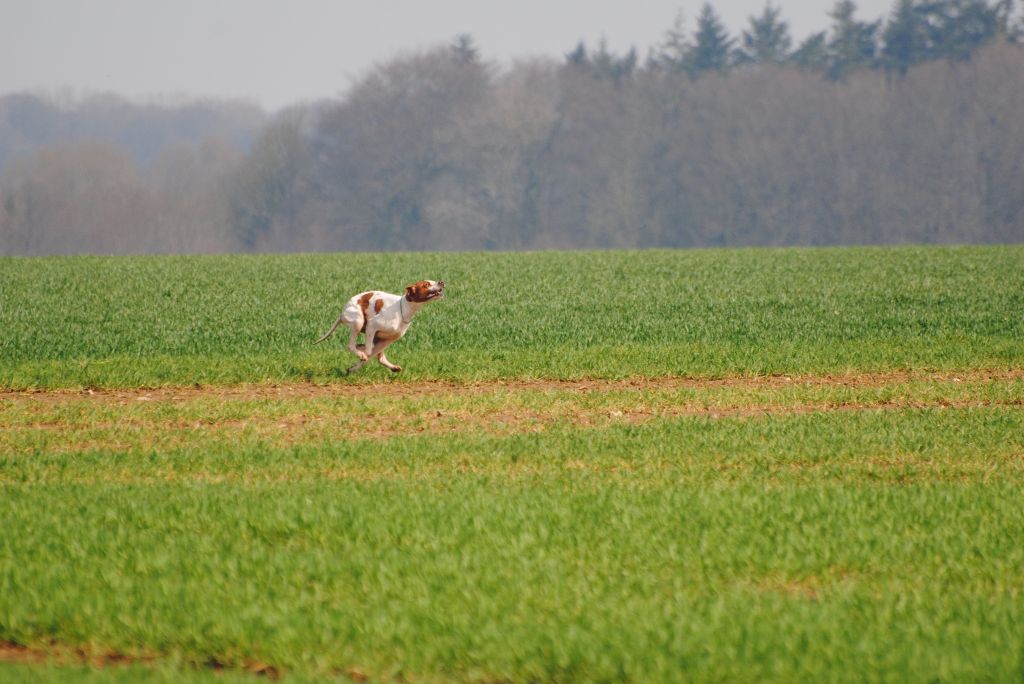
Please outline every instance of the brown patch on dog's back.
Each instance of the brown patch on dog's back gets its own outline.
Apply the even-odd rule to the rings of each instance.
[[[373,292],[367,292],[360,297],[358,301],[360,307],[363,315],[363,324],[362,322],[361,332],[365,332],[366,325],[368,314],[369,303],[373,296]]]
[[[378,299],[375,303],[374,305],[374,309],[375,313],[379,314],[381,311],[384,305],[384,303],[382,299]]]

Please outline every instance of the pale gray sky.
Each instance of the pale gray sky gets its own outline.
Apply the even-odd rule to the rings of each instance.
[[[0,94],[23,90],[79,94],[102,91],[140,98],[189,96],[242,97],[274,109],[301,101],[337,96],[372,65],[404,51],[446,43],[458,33],[471,33],[485,57],[506,64],[518,57],[545,55],[559,57],[581,40],[595,46],[603,36],[617,53],[636,45],[642,57],[650,46],[659,43],[681,9],[691,31],[703,0],[640,0],[596,2],[592,0],[289,0],[0,0]],[[828,26],[827,13],[834,1],[775,0],[797,40]],[[714,5],[733,34],[738,34],[750,15],[760,13],[766,0],[713,0]],[[872,19],[887,15],[893,0],[860,0],[860,17]]]

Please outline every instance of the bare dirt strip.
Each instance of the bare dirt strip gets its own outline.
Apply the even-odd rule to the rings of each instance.
[[[423,434],[487,433],[497,435],[543,431],[553,427],[599,428],[616,424],[642,424],[655,420],[685,417],[728,418],[876,410],[951,409],[1024,406],[1020,392],[1012,392],[996,400],[983,398],[975,392],[927,392],[927,387],[963,383],[964,387],[1024,380],[1024,368],[954,372],[893,372],[838,375],[743,377],[704,379],[671,377],[612,380],[522,380],[470,383],[418,382],[395,381],[372,384],[294,384],[29,392],[0,392],[0,409],[6,404],[24,408],[39,418],[13,422],[8,441],[0,439],[0,446],[16,452],[36,450],[43,434],[47,450],[55,453],[96,449],[123,451],[141,447],[161,449],[199,445],[210,439],[231,439],[241,434],[283,446],[327,440],[364,440]],[[924,388],[925,392],[880,392],[875,396],[799,397],[801,388],[894,389],[909,384]],[[259,409],[232,410],[233,402],[279,402],[267,412]],[[78,414],[81,403],[113,412],[97,420],[93,412]],[[213,402],[219,409],[189,408],[190,402]],[[694,396],[672,396],[672,390],[695,390]],[[550,400],[535,400],[538,394],[555,394]]]
[[[137,666],[154,667],[160,662],[160,655],[143,655],[108,652],[97,653],[52,642],[48,647],[36,646],[30,647],[13,642],[0,640],[0,662],[17,663],[31,665],[86,666],[96,669],[100,668]],[[281,674],[277,667],[255,660],[247,660],[235,666],[227,665],[214,657],[203,662],[191,664],[196,669],[222,671],[230,668],[240,673],[246,673],[272,679],[279,679]],[[357,676],[353,680],[361,681]]]
[[[650,378],[557,380],[545,379],[519,379],[458,382],[438,381],[403,382],[399,376],[382,382],[317,384],[311,383],[255,384],[147,388],[28,390],[0,390],[0,401],[21,399],[65,401],[72,398],[89,397],[101,402],[144,401],[186,401],[205,398],[232,400],[263,399],[291,399],[376,396],[416,398],[443,395],[478,395],[506,392],[550,391],[605,392],[624,390],[662,390],[683,389],[706,390],[734,388],[765,389],[799,386],[826,386],[856,388],[881,387],[912,382],[971,382],[1014,381],[1024,379],[1024,368],[953,371],[890,371],[843,374],[744,376],[717,378],[658,377]]]

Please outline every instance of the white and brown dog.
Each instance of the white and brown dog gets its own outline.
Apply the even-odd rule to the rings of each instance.
[[[385,349],[403,336],[407,330],[413,317],[425,303],[444,296],[444,281],[423,280],[405,288],[405,295],[398,295],[377,291],[369,291],[358,294],[349,299],[340,316],[328,332],[313,344],[318,344],[331,336],[341,323],[345,323],[351,331],[348,347],[360,360],[347,370],[348,374],[358,370],[371,358],[377,357],[380,363],[395,373],[402,368],[389,362],[384,354]],[[364,332],[364,345],[356,345],[359,332]]]

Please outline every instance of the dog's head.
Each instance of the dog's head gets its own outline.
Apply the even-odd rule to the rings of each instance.
[[[405,297],[408,301],[421,303],[431,301],[443,297],[445,284],[443,280],[438,281],[422,280],[405,288]]]

